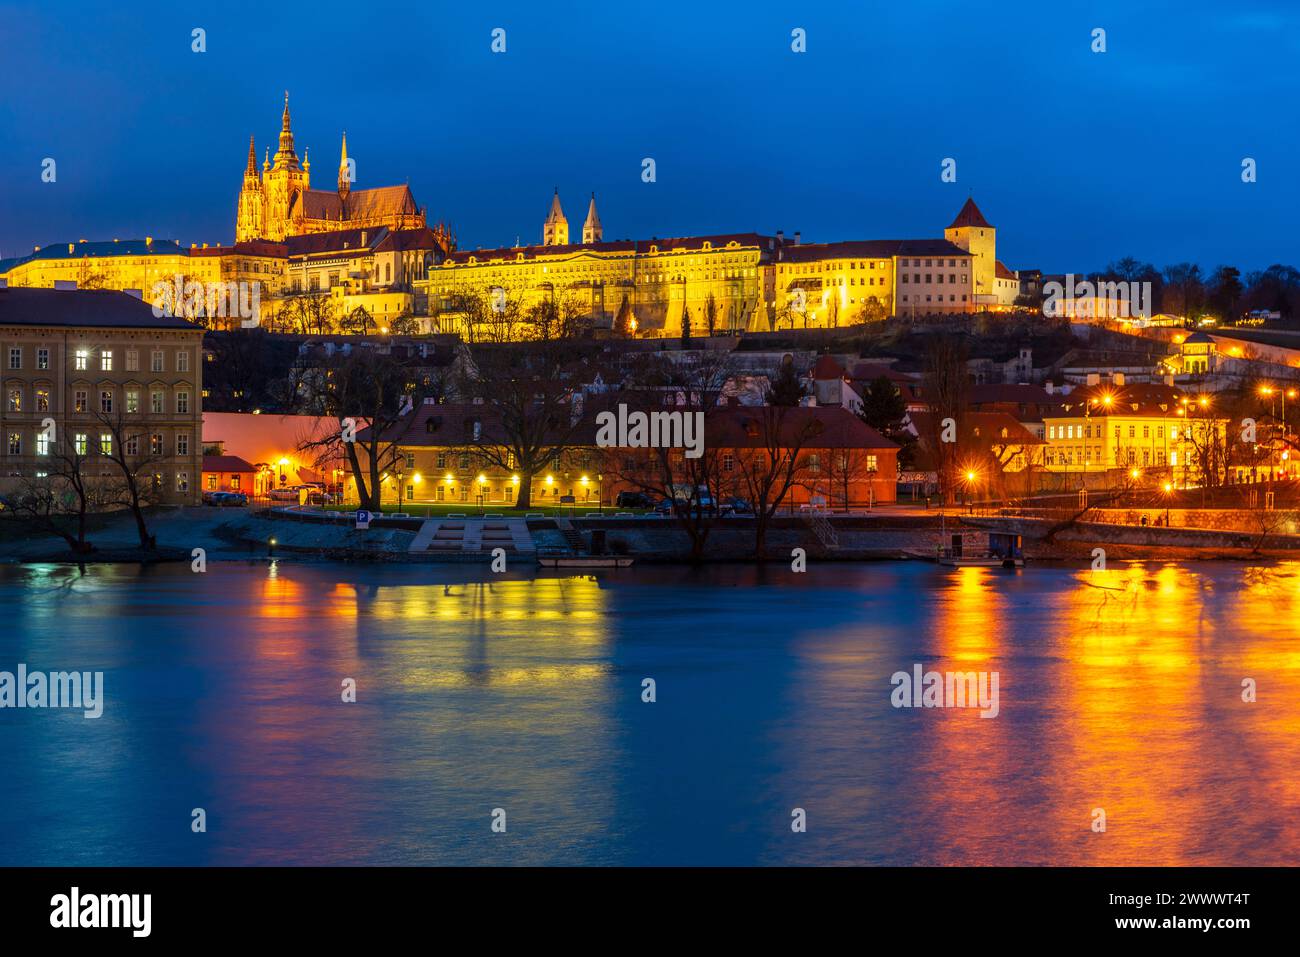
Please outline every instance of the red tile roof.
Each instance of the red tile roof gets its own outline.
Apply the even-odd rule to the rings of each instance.
[[[987,221],[972,198],[969,196],[949,228],[971,227],[984,228],[994,228]]]
[[[254,466],[241,457],[230,455],[208,456],[203,456],[202,471],[213,473],[252,473],[257,470]]]

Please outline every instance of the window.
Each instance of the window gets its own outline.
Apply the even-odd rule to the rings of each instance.
[[[177,433],[176,438],[176,455],[182,457],[189,455],[189,433]]]
[[[113,413],[113,394],[112,390],[102,390],[100,398],[100,407],[101,413]]]
[[[138,455],[139,449],[139,437],[135,435],[131,435],[126,438],[124,442],[124,453],[129,456],[134,456]]]
[[[151,412],[154,414],[163,414],[165,408],[164,399],[164,395],[162,391],[153,391],[151,394]]]
[[[126,351],[125,362],[125,370],[131,372],[139,372],[139,354],[138,350],[131,349]]]
[[[49,397],[50,393],[48,388],[39,388],[35,390],[36,402],[36,411],[41,412],[48,412],[50,407],[49,404]]]
[[[101,351],[100,364],[101,371],[112,371],[113,367],[113,354],[111,350]]]
[[[44,431],[37,432],[36,449],[37,456],[48,456],[50,445],[50,435]]]
[[[217,475],[209,473],[206,477],[207,490],[215,490],[217,487]]]
[[[23,397],[21,388],[12,388],[8,390],[7,399],[7,407],[9,412],[22,412],[22,399]]]
[[[75,454],[83,456],[87,454],[88,440],[87,433],[76,433],[74,437],[74,444]]]
[[[240,475],[236,473],[231,476],[230,486],[232,490],[240,490],[241,484]]]
[[[163,434],[159,433],[153,433],[150,437],[150,454],[154,456],[160,456],[164,454]]]
[[[878,471],[878,456],[874,454],[869,454],[866,456],[867,468],[867,472],[874,472]]]
[[[39,348],[37,351],[37,368],[41,370],[47,370],[49,367],[49,352],[48,348]]]
[[[128,389],[126,392],[126,412],[134,414],[139,412],[140,392],[138,389]]]
[[[176,372],[189,372],[189,351],[181,350],[176,353]]]
[[[10,456],[18,456],[22,454],[22,437],[20,432],[10,432],[8,436],[8,451]]]
[[[821,469],[820,458],[818,454],[814,453],[809,455],[809,468],[812,473],[820,473]]]
[[[189,414],[189,397],[190,395],[188,391],[178,391],[176,394],[176,412],[179,414]]]
[[[112,434],[107,432],[99,434],[99,452],[103,455],[112,455]]]
[[[76,390],[74,393],[74,411],[83,413],[88,411],[88,394],[86,390]]]
[[[151,356],[151,371],[156,373],[164,371],[164,353],[160,350],[154,350]]]
[[[13,347],[9,349],[9,361],[8,368],[11,370],[20,370],[22,367],[22,351],[20,347]]]
[[[88,366],[89,351],[85,349],[79,349],[75,351],[74,360],[74,369],[79,370],[86,370]]]
[[[177,472],[176,479],[176,491],[182,493],[188,492],[188,472]]]
[[[723,471],[730,472],[734,469],[734,459],[731,453],[725,453],[723,456],[722,465]]]

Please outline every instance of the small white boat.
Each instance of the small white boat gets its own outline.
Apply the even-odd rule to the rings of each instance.
[[[537,561],[542,567],[561,568],[623,568],[630,567],[635,559],[625,556],[591,556],[569,555],[567,556],[540,556]]]

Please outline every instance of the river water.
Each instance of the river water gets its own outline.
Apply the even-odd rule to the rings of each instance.
[[[93,720],[71,710],[0,708],[0,864],[1293,864],[1300,846],[1300,565],[1130,564],[1103,570],[1040,566],[1018,572],[902,563],[812,565],[804,575],[783,569],[642,567],[590,576],[494,576],[479,566],[217,563],[198,575],[185,566],[0,567],[0,671],[103,671],[104,715]],[[922,670],[998,673],[997,717],[969,708],[893,708],[891,674]],[[206,832],[192,830],[193,809],[204,809]],[[344,680],[356,681],[356,702],[342,701]],[[1243,701],[1243,679],[1254,680],[1257,701]],[[655,702],[643,701],[645,678],[653,679]]]

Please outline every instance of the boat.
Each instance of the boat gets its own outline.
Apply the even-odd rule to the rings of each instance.
[[[538,562],[542,567],[557,568],[623,568],[630,567],[635,559],[627,556],[596,556],[574,555],[538,556]]]
[[[998,555],[987,555],[983,556],[954,556],[940,557],[937,562],[941,565],[951,567],[965,567],[969,566],[1015,568],[1024,567],[1025,563],[1023,557],[1006,557]]]

